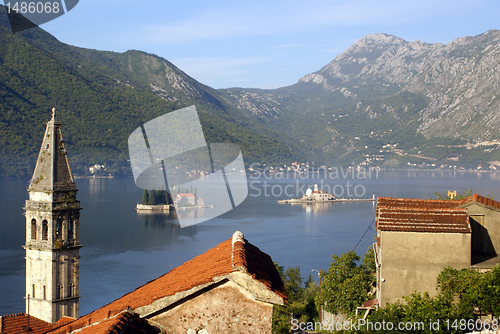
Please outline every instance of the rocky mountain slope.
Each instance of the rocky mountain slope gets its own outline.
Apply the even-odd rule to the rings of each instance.
[[[321,69],[300,79],[294,85],[271,90],[234,88],[217,90],[198,82],[164,58],[136,50],[119,53],[91,50],[65,45],[38,27],[14,34],[9,30],[6,16],[2,15],[0,7],[0,112],[0,175],[29,175],[31,160],[38,150],[37,133],[43,129],[47,111],[55,105],[67,111],[60,116],[65,124],[66,141],[75,163],[81,168],[96,163],[113,164],[120,175],[129,173],[126,139],[129,133],[139,125],[170,110],[193,104],[197,105],[207,140],[214,142],[231,142],[241,146],[246,162],[287,163],[298,160],[333,165],[354,165],[402,168],[410,166],[460,168],[500,165],[499,135],[500,31],[492,30],[478,36],[460,38],[447,44],[430,44],[417,41],[409,42],[397,37],[380,33],[365,36]]]
[[[270,125],[276,125],[283,130],[291,130],[293,137],[300,141],[307,141],[324,153],[322,158],[336,161],[359,160],[362,155],[374,155],[386,145],[396,144],[408,154],[415,147],[437,160],[457,159],[467,165],[479,161],[498,160],[498,145],[494,144],[480,152],[472,150],[466,153],[461,145],[490,142],[499,139],[500,117],[500,100],[498,94],[500,83],[500,30],[491,30],[478,36],[459,38],[447,44],[430,44],[417,41],[409,42],[397,37],[380,33],[365,36],[317,72],[305,76],[292,86],[266,91],[231,89],[225,91],[225,98],[238,108]],[[402,161],[401,155],[396,155],[397,160]]]

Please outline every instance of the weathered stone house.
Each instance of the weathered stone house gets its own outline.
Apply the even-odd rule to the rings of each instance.
[[[377,268],[377,300],[382,307],[416,291],[427,292],[432,296],[437,294],[436,278],[445,266],[459,269],[474,266],[487,268],[498,262],[497,254],[500,249],[500,203],[475,194],[465,199],[458,201],[425,200],[390,198],[378,198],[375,221],[377,233],[377,241],[374,246]]]
[[[286,293],[280,277],[270,257],[244,239],[241,232],[236,232],[231,239],[224,242],[178,267],[168,273],[99,309],[51,332],[55,334],[64,333],[101,333],[95,329],[103,322],[110,322],[118,315],[129,313],[148,323],[151,327],[150,330],[159,329],[164,333],[187,333],[189,329],[194,333],[204,330],[204,333],[271,333],[271,327],[273,306],[283,304],[286,299]]]

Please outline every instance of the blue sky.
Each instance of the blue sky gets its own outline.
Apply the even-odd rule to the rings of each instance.
[[[302,76],[319,70],[352,44],[365,35],[380,32],[394,35],[409,41],[418,40],[430,43],[447,43],[458,37],[478,35],[491,29],[500,29],[500,0],[431,0],[351,0],[347,1],[327,0],[224,1],[164,0],[80,0],[79,4],[65,15],[40,26],[63,42],[81,47],[120,52],[135,49],[158,55],[168,60],[192,77],[205,84],[215,88],[241,87],[252,88],[276,88],[293,84]]]

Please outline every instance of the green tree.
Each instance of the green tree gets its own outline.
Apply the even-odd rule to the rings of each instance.
[[[497,317],[500,317],[500,266],[497,264],[491,271],[484,274],[480,289],[482,294],[481,299],[480,306],[484,312],[490,313]]]
[[[149,195],[147,189],[144,189],[144,191],[142,197],[141,203],[144,204],[148,204]]]
[[[403,296],[404,303],[400,301],[385,306],[368,317],[371,322],[390,322],[394,324],[400,323],[422,323],[427,325],[422,329],[404,332],[417,333],[456,333],[469,332],[473,330],[468,326],[473,326],[473,320],[477,311],[491,314],[497,318],[500,314],[500,307],[498,301],[500,297],[500,268],[497,264],[490,272],[482,273],[477,270],[468,268],[462,269],[444,268],[437,278],[439,293],[436,297],[430,297],[427,292],[423,294],[415,292],[409,296]],[[438,327],[432,328],[428,326],[430,322],[439,323]],[[464,321],[467,326],[466,330],[460,330],[460,325],[464,326]]]
[[[313,321],[318,315],[317,311],[314,305],[315,297],[319,289],[319,287],[310,274],[306,281],[300,274],[300,267],[288,267],[285,271],[284,267],[275,263],[276,268],[283,282],[287,293],[288,299],[285,305],[281,306],[277,306],[273,308],[273,333],[289,333],[291,326],[291,318],[297,318],[301,322],[306,322]]]
[[[497,264],[491,271],[484,273],[479,272],[478,270],[466,268],[460,270],[447,267],[440,273],[437,280],[440,293],[451,299],[458,300],[457,309],[463,317],[472,318],[475,310],[481,310],[486,313],[490,313],[496,316],[500,315],[500,307],[498,302],[500,299],[500,268]]]
[[[373,246],[372,244],[368,249],[363,259],[363,265],[364,267],[369,273],[376,274],[376,269],[375,256]]]
[[[473,195],[475,193],[471,190],[469,189],[467,189],[462,192],[463,193],[457,193],[457,195],[452,197],[448,196],[448,192],[444,192],[443,194],[436,192],[435,191],[436,199],[439,200],[460,200],[464,199]],[[490,196],[488,193],[486,197],[489,198],[493,199],[493,196]]]
[[[397,332],[414,333],[456,333],[451,326],[456,319],[469,319],[460,315],[457,308],[453,304],[453,300],[442,294],[431,298],[427,292],[423,294],[415,291],[412,295],[403,297],[404,302],[398,301],[392,304],[388,304],[385,308],[381,308],[368,317],[370,322],[375,323],[389,322],[396,326],[400,323],[410,323],[414,326],[411,330],[399,331]],[[438,322],[440,326],[432,328],[428,324]],[[445,321],[449,321],[447,327]],[[366,333],[372,333],[372,331],[366,331]]]
[[[461,200],[468,197],[473,195],[474,194],[472,190],[468,189],[467,189],[461,193],[459,193],[454,197],[453,198],[448,195],[448,192],[441,194],[435,191],[436,199],[441,200]]]
[[[150,205],[156,205],[156,192],[158,192],[154,189],[150,191],[148,200],[147,204]]]
[[[333,255],[329,270],[323,274],[323,280],[321,286],[321,291],[316,297],[316,305],[322,305],[325,310],[331,313],[344,313],[352,315],[358,306],[370,298],[370,292],[372,285],[373,277],[363,265],[358,265],[357,262],[360,261],[360,257],[354,251],[350,251],[339,256]]]

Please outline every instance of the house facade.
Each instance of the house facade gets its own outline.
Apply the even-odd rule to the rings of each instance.
[[[70,333],[100,333],[98,329],[104,322],[113,323],[116,317],[128,313],[150,325],[148,331],[168,333],[271,333],[272,315],[274,305],[283,305],[287,297],[285,288],[270,256],[261,251],[246,240],[241,232],[235,232],[231,238],[160,277],[138,288],[132,292],[93,312],[50,332],[55,334]]]
[[[377,297],[379,305],[383,307],[388,303],[392,303],[415,291],[428,293],[432,296],[438,295],[436,279],[444,267],[451,267],[457,269],[467,268],[476,265],[490,266],[495,263],[500,237],[500,203],[475,194],[461,201],[426,200],[391,198],[378,198],[375,221],[377,233],[377,241],[374,245],[377,269]]]

